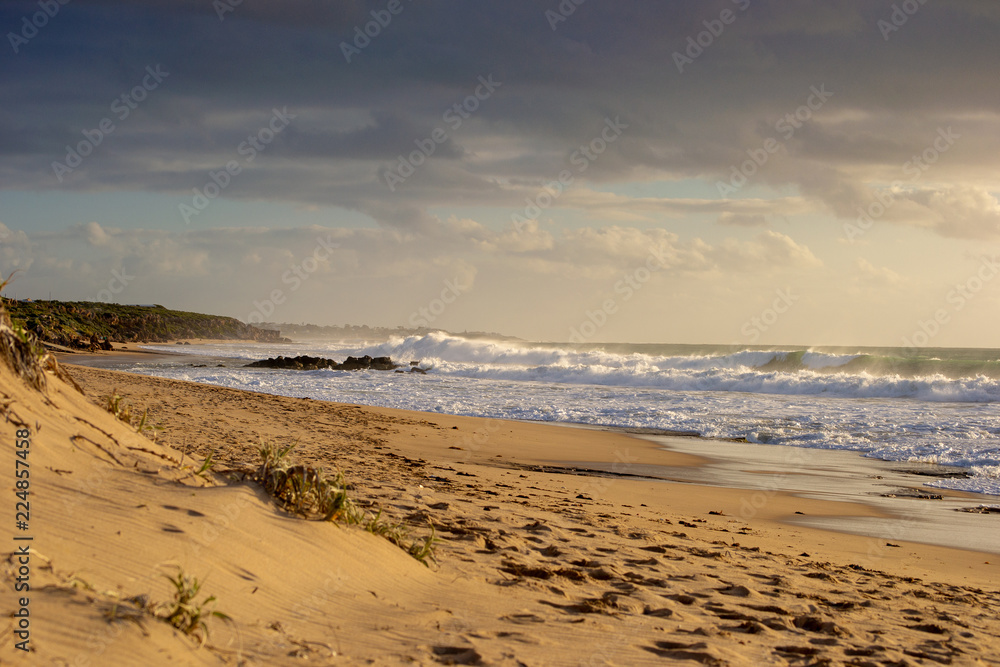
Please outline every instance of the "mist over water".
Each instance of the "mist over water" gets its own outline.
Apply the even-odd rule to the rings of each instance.
[[[403,365],[415,360],[428,374],[247,369],[230,362],[227,368],[191,368],[188,364],[142,365],[135,371],[290,396],[474,416],[697,431],[707,437],[745,438],[752,442],[819,448],[852,449],[887,460],[922,461],[968,468],[971,478],[938,480],[932,485],[1000,495],[1000,350],[973,349],[746,347],[703,345],[598,344],[582,345],[479,340],[438,333],[379,341],[308,341],[272,346],[229,344],[150,348],[247,360],[304,354],[339,359],[349,355],[390,356]]]

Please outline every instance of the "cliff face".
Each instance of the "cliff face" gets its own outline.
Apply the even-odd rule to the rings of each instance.
[[[261,329],[242,322],[234,318],[171,310],[158,306],[126,306],[93,302],[67,302],[51,301],[17,302],[4,300],[11,319],[36,335],[40,340],[64,346],[86,348],[98,343],[102,339],[125,342],[163,342],[185,338],[200,338],[283,342],[279,331]]]

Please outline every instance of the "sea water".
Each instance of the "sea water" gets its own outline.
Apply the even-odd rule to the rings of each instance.
[[[711,438],[744,438],[749,442],[813,448],[854,450],[884,460],[928,462],[965,469],[970,476],[934,480],[929,485],[1000,496],[1000,350],[956,349],[752,347],[630,344],[579,345],[486,340],[437,333],[378,341],[306,341],[283,344],[224,343],[184,346],[142,346],[146,349],[223,359],[196,369],[184,356],[169,362],[129,364],[129,371],[293,397],[472,416],[689,431]],[[243,368],[250,360],[303,354],[340,360],[349,355],[390,356],[407,370],[412,360],[427,374],[374,371],[293,371]]]

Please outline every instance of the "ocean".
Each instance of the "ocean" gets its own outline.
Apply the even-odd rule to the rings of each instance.
[[[282,344],[146,345],[142,348],[195,356],[125,366],[132,372],[294,397],[470,416],[696,432],[705,437],[746,439],[750,443],[856,451],[870,457],[893,461],[924,462],[955,467],[962,475],[933,479],[927,485],[1000,496],[1000,349],[868,348],[630,344],[571,344],[494,341],[435,333],[380,341],[313,340]],[[415,360],[427,374],[377,371],[291,371],[242,368],[250,360],[303,354],[343,360],[348,355],[390,356],[404,366]]]

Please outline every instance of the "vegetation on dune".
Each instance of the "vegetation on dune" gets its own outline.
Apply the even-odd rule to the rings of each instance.
[[[22,323],[12,320],[5,306],[4,300],[0,298],[0,360],[21,377],[29,386],[39,391],[44,391],[47,384],[45,372],[49,371],[80,390],[79,386],[61,369],[55,359],[47,353],[35,334],[24,327]],[[0,282],[0,292],[8,284],[9,278]]]
[[[407,527],[384,518],[381,508],[366,511],[358,507],[348,496],[348,486],[342,473],[328,474],[320,468],[293,464],[289,456],[294,444],[281,447],[267,442],[258,448],[262,463],[252,474],[252,479],[258,483],[287,510],[308,518],[314,518],[326,521],[334,521],[363,526],[368,532],[385,538],[408,553],[426,566],[429,559],[433,561],[437,538],[431,525],[431,535],[411,539]]]
[[[234,621],[230,616],[214,609],[218,598],[212,594],[198,601],[203,582],[186,574],[182,567],[174,565],[178,571],[173,575],[162,575],[169,581],[173,591],[171,600],[159,603],[152,602],[149,594],[145,594],[122,597],[120,591],[98,591],[90,584],[74,575],[69,583],[74,588],[81,587],[112,601],[111,606],[103,612],[109,622],[118,623],[125,621],[133,622],[145,631],[145,620],[150,617],[168,623],[181,632],[195,639],[200,647],[205,645],[210,635],[208,621],[215,618],[230,622]]]
[[[36,301],[26,302],[3,299],[12,320],[43,341],[69,347],[87,348],[104,339],[125,342],[163,342],[186,338],[203,338],[283,342],[279,331],[258,328],[240,321],[235,318],[173,310],[157,305],[150,306],[110,304],[97,302]]]
[[[174,588],[173,599],[169,602],[158,605],[152,609],[155,616],[169,623],[182,632],[198,639],[202,646],[208,638],[209,633],[207,619],[218,618],[227,621],[232,620],[229,616],[214,609],[214,604],[218,599],[214,596],[209,596],[199,602],[197,599],[201,589],[201,584],[197,578],[187,576],[180,567],[174,576],[164,575]]]
[[[159,426],[147,423],[148,417],[148,408],[144,410],[141,416],[137,413],[133,413],[132,408],[114,388],[111,395],[104,398],[106,411],[113,415],[119,420],[136,429],[137,433],[144,435],[155,441],[156,432],[162,430]]]

